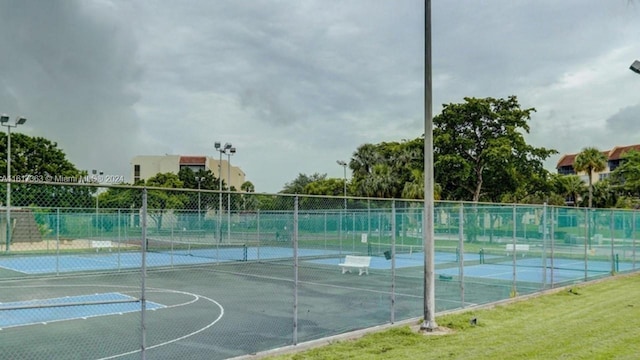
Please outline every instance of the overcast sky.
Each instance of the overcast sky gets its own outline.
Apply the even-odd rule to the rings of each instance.
[[[76,1],[0,0],[0,113],[27,116],[28,122],[15,131],[54,140],[79,169],[96,169],[131,180],[131,160],[134,156],[171,154],[220,156],[214,149],[214,141],[231,142],[237,149],[231,164],[241,167],[258,192],[276,192],[299,174],[322,173],[341,179],[343,172],[336,160],[348,160],[360,144],[418,138],[424,131],[424,1],[410,0],[233,0],[147,1],[91,0]],[[624,0],[432,0],[433,112],[440,113],[442,103],[461,103],[464,97],[506,97],[516,94],[523,108],[536,107],[527,141],[534,146],[552,148],[562,153],[574,153],[589,145],[604,150],[614,146],[640,143],[640,76],[628,70],[632,61],[640,58],[640,1]],[[556,155],[545,165],[553,171],[560,155]]]

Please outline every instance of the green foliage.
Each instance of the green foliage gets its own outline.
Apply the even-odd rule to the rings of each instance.
[[[385,142],[378,144],[363,144],[354,153],[349,165],[353,172],[351,188],[355,196],[390,198],[402,198],[406,187],[409,187],[408,192],[412,197],[421,196],[419,187],[424,188],[424,176],[414,172],[424,173],[424,156],[423,152],[424,142],[423,137],[412,140],[406,140],[399,142]]]
[[[640,151],[632,150],[622,155],[622,159],[621,163],[611,174],[611,183],[623,196],[630,197],[640,198]]]
[[[586,147],[576,157],[573,167],[577,172],[586,171],[589,181],[589,188],[588,205],[590,209],[593,204],[593,172],[600,172],[606,168],[607,160],[606,156],[596,148],[592,147]]]
[[[314,173],[314,174],[310,176],[305,174],[300,173],[297,178],[290,182],[285,184],[284,188],[278,193],[285,194],[305,194],[305,190],[306,186],[314,182],[324,180],[326,179],[327,175],[325,174]]]
[[[547,192],[546,188],[548,173],[543,167],[543,161],[557,151],[548,149],[532,147],[525,142],[523,132],[529,133],[528,121],[534,109],[521,109],[515,95],[505,99],[483,98],[465,98],[465,104],[445,104],[442,113],[434,117],[434,154],[435,180],[442,186],[443,198],[450,200],[470,200],[476,202],[482,200],[498,202],[504,194],[531,193],[541,190]]]
[[[57,144],[41,137],[32,137],[19,133],[11,133],[11,174],[13,179],[29,181],[81,182],[88,173],[79,170],[70,162],[66,158],[65,153],[57,147]],[[90,207],[94,202],[92,195],[96,190],[92,188],[73,186],[60,187],[42,186],[30,187],[26,184],[13,184],[11,201],[14,206],[70,207]],[[0,174],[6,176],[6,163],[7,145],[6,136],[0,138],[0,153],[6,154],[0,161]],[[3,186],[0,190],[0,196],[6,196],[6,191]]]

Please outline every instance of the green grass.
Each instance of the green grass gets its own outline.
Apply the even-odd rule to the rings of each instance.
[[[640,346],[640,274],[619,276],[600,282],[573,287],[570,291],[566,289],[553,293],[490,308],[440,316],[436,318],[437,325],[451,330],[449,334],[425,336],[406,326],[371,334],[356,340],[346,340],[304,352],[274,357],[269,359],[500,359],[638,359]],[[477,325],[471,326],[469,319],[476,317]]]

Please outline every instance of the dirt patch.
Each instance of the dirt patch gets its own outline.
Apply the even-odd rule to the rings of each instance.
[[[449,328],[440,326],[435,329],[428,331],[420,329],[420,325],[415,325],[411,327],[412,331],[413,331],[426,336],[430,336],[447,335],[455,333],[455,331]]]

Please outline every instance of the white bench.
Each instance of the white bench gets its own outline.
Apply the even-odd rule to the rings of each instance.
[[[530,248],[529,244],[506,244],[506,252],[508,257],[511,252],[514,252],[514,248],[517,255],[517,253],[522,253],[523,258],[524,257],[526,253],[530,250]]]
[[[359,275],[366,274],[368,275],[368,270],[370,265],[371,257],[369,256],[360,256],[346,255],[344,262],[339,264],[342,270],[342,274],[345,274],[346,272],[350,272],[350,269],[354,268],[359,270]]]
[[[109,248],[109,250],[112,246],[112,242],[110,241],[96,241],[92,240],[91,243],[91,247],[96,249],[96,253],[97,252],[102,248]]]

